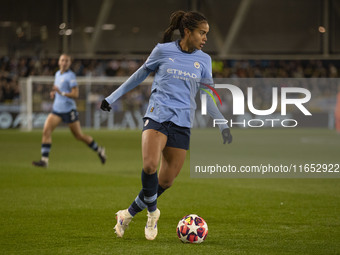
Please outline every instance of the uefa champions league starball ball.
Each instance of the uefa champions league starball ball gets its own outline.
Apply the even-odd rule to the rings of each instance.
[[[202,243],[205,239],[208,233],[208,228],[207,224],[203,218],[195,214],[189,214],[181,219],[178,224],[177,227],[177,234],[179,239],[184,243]]]

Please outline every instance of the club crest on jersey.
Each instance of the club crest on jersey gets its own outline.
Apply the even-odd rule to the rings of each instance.
[[[195,63],[194,61],[194,67],[197,69],[201,68],[200,67],[200,63],[196,61]]]

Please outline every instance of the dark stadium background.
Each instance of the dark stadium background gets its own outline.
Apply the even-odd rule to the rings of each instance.
[[[0,19],[0,53],[4,56],[29,56],[50,57],[56,56],[62,51],[67,51],[77,57],[109,57],[123,55],[147,55],[156,43],[161,40],[161,35],[168,23],[169,15],[174,11],[180,9],[186,10],[195,9],[205,14],[209,21],[211,29],[209,36],[209,42],[204,50],[216,57],[225,57],[229,59],[251,59],[255,58],[268,59],[316,59],[338,59],[340,52],[340,34],[339,30],[340,22],[340,4],[338,0],[284,0],[246,0],[242,1],[236,0],[165,0],[161,1],[151,0],[140,1],[136,0],[115,1],[107,0],[96,1],[84,0],[53,0],[47,1],[1,0]],[[59,26],[63,23],[67,24],[63,30],[72,29],[72,34],[68,36],[61,36]],[[228,47],[222,47],[226,37],[228,41]],[[106,25],[106,30],[102,30],[103,24],[112,24],[112,27]],[[325,28],[326,32],[322,33],[320,26]]]

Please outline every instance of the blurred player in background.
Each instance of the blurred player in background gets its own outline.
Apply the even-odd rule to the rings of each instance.
[[[45,122],[42,137],[41,154],[42,156],[40,161],[32,161],[33,165],[39,167],[48,167],[49,154],[51,149],[52,139],[52,133],[61,121],[67,123],[72,133],[76,139],[84,142],[94,151],[98,154],[102,164],[106,162],[105,148],[98,146],[94,139],[90,136],[82,133],[80,122],[78,118],[78,113],[76,109],[75,99],[79,97],[79,91],[76,80],[76,75],[70,70],[71,58],[68,54],[62,54],[60,57],[58,62],[60,70],[55,75],[55,79],[53,88],[50,94],[51,99],[54,99],[52,113],[49,114]]]
[[[192,108],[190,103],[193,95],[190,86],[191,78],[206,78],[212,80],[211,57],[201,50],[206,42],[209,26],[205,17],[197,12],[191,12],[177,11],[170,16],[170,25],[164,33],[163,42],[156,46],[147,60],[131,77],[109,96],[102,101],[101,109],[110,111],[110,105],[123,95],[141,83],[151,72],[155,72],[155,76],[151,91],[148,108],[144,117],[144,126],[142,136],[142,155],[143,159],[142,180],[142,189],[128,209],[118,211],[115,230],[118,237],[123,237],[125,230],[133,217],[139,212],[146,208],[148,209],[148,218],[145,230],[145,237],[149,240],[155,239],[157,235],[157,222],[160,216],[160,211],[157,207],[157,199],[166,189],[170,187],[182,168],[189,147]],[[216,119],[224,119],[210,97],[208,97],[207,110],[210,116]],[[233,141],[228,125],[219,125],[224,143]],[[172,35],[177,28],[180,32],[182,38],[177,41],[172,41]],[[160,162],[159,175],[157,175],[157,169]]]

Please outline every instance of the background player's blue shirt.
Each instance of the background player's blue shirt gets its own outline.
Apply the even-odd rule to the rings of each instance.
[[[61,75],[60,70],[55,74],[55,80],[54,85],[58,87],[61,92],[70,93],[73,87],[77,86],[76,77],[74,73],[70,70],[67,71],[62,74]],[[74,99],[64,96],[61,95],[57,93],[55,95],[55,99],[53,105],[53,111],[59,113],[66,113],[76,109],[76,104]]]
[[[190,54],[182,51],[179,45],[179,41],[169,43],[158,44],[154,49],[149,57],[143,66],[145,68],[156,72],[152,86],[151,94],[148,107],[145,116],[153,119],[158,122],[171,121],[177,125],[185,127],[191,127],[192,119],[191,115],[192,111],[191,98],[190,92],[193,79],[208,78],[212,78],[211,69],[211,60],[210,56],[200,50],[196,50]]]

